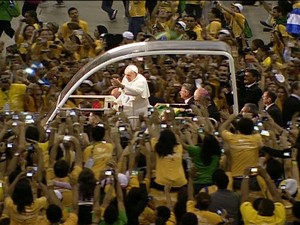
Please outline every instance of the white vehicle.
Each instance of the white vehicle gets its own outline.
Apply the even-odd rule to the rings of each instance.
[[[229,67],[231,76],[231,81],[234,99],[233,111],[236,115],[238,112],[238,105],[236,81],[234,62],[231,52],[231,47],[224,42],[212,41],[154,41],[152,42],[142,42],[125,45],[109,50],[84,66],[75,74],[59,95],[56,105],[53,106],[45,118],[47,124],[54,119],[59,110],[62,109],[69,98],[75,98],[76,96],[72,95],[82,82],[87,79],[96,72],[114,63],[122,63],[127,59],[134,59],[132,58],[140,59],[145,56],[170,55],[201,55],[220,56],[224,56],[228,58]],[[105,107],[107,107],[107,102],[114,101],[110,96],[97,96],[97,98],[104,98],[105,102]],[[87,98],[95,98],[95,96],[85,96]]]

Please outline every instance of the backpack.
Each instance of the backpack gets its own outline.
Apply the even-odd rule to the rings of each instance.
[[[10,16],[14,17],[18,17],[20,14],[20,10],[17,2],[13,0],[9,0],[9,3],[6,9],[7,11],[10,15]]]

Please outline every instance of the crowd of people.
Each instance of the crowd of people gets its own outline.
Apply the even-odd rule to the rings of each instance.
[[[87,22],[79,18],[79,9],[72,7],[67,10],[70,20],[60,26],[54,21],[40,23],[35,9],[41,1],[26,1],[18,27],[12,29],[10,21],[21,13],[18,3],[13,0],[2,0],[0,4],[0,38],[3,31],[16,42],[9,46],[0,41],[0,203],[0,224],[24,225],[47,224],[52,225],[65,224],[136,225],[261,224],[300,224],[300,198],[299,189],[300,137],[299,133],[300,115],[300,32],[297,18],[300,8],[300,2],[281,0],[270,5],[264,1],[251,1],[262,7],[270,14],[270,18],[260,22],[271,35],[268,43],[254,37],[243,13],[243,2],[228,4],[216,1],[212,3],[208,15],[208,21],[203,20],[202,13],[206,1],[123,1],[128,21],[128,29],[120,34],[111,34],[103,24],[96,27],[92,36]],[[53,120],[45,124],[43,119],[71,78],[87,63],[115,47],[137,42],[170,40],[223,41],[229,45],[235,61],[239,114],[233,114],[234,100],[228,60],[222,56],[182,55],[164,55],[139,57],[120,61],[96,72],[81,84],[74,94],[79,95],[113,95],[117,100],[104,110],[104,101],[97,99],[69,99]],[[103,0],[102,9],[107,13],[110,20],[116,20],[117,14],[111,0]]]

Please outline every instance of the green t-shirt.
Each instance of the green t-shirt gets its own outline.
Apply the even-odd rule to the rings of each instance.
[[[202,149],[198,146],[190,146],[192,145],[188,146],[187,150],[197,171],[197,175],[193,182],[196,184],[211,184],[212,182],[212,175],[217,168],[219,168],[219,156],[215,155],[212,156],[212,159],[210,164],[206,166],[202,161],[200,157],[200,156]]]
[[[118,218],[116,222],[112,224],[109,224],[104,221],[101,221],[99,225],[126,225],[128,221],[127,218],[126,212],[124,211],[120,211],[119,214]]]

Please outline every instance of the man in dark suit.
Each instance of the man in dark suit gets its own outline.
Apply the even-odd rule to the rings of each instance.
[[[210,96],[206,89],[202,88],[199,88],[195,91],[194,96],[195,105],[199,107],[206,107],[209,114],[209,117],[213,118],[218,121],[220,121],[220,114],[216,106],[213,101],[212,101]]]
[[[245,87],[240,87],[239,91],[238,92],[238,99],[240,111],[245,104],[246,103],[253,103],[257,105],[258,107],[258,103],[260,100],[262,95],[262,91],[259,87],[257,83],[259,79],[260,75],[260,74],[257,70],[253,69],[248,69],[245,71],[244,82]]]
[[[300,81],[295,81],[291,86],[291,94],[288,99],[284,102],[282,110],[283,121],[285,126],[286,126],[289,120],[290,122],[293,116],[296,112],[300,112]]]
[[[283,121],[281,112],[279,108],[275,103],[275,101],[277,97],[275,93],[271,91],[265,91],[262,97],[263,103],[267,112],[279,126],[283,126]]]
[[[180,97],[185,101],[183,102],[189,106],[194,105],[194,98],[195,86],[193,84],[187,83],[183,83],[180,92]]]

